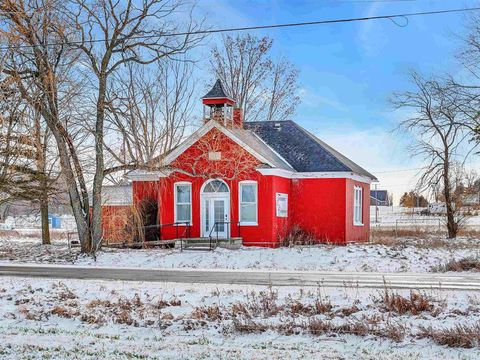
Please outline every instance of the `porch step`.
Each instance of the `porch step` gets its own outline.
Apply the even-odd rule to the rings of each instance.
[[[240,237],[225,238],[219,239],[214,238],[210,241],[210,237],[198,237],[200,238],[177,239],[175,242],[175,248],[181,248],[191,250],[210,250],[219,247],[229,249],[239,249],[242,245],[242,238]]]

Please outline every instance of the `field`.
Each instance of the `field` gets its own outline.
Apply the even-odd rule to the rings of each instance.
[[[231,359],[336,359],[354,358],[365,359],[477,359],[480,355],[480,298],[475,293],[438,291],[418,292],[393,292],[387,289],[370,292],[352,287],[342,289],[234,286],[188,285],[110,281],[72,281],[34,280],[5,277],[0,281],[0,357],[11,359],[41,358],[46,359],[119,359]]]
[[[0,281],[0,358],[15,359],[276,359],[480,359],[480,295],[474,291],[418,290],[364,289],[349,284],[339,288],[208,285],[89,280],[55,280],[2,277]],[[54,233],[52,246],[41,246],[38,230],[4,231],[0,234],[0,263],[70,264],[79,266],[163,268],[300,270],[304,271],[397,272],[480,271],[480,235],[475,228],[468,228],[455,240],[446,239],[443,232],[429,226],[391,227],[385,222],[373,229],[370,243],[334,246],[326,244],[269,249],[244,247],[238,250],[217,249],[211,252],[181,251],[177,249],[102,249],[93,257],[80,254],[78,248],[70,248],[62,231]]]

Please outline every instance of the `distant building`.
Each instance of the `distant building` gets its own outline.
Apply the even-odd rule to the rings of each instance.
[[[48,217],[49,224],[51,229],[60,229],[62,225],[61,222],[61,217],[55,214],[49,214]]]
[[[389,195],[387,190],[370,190],[370,205],[373,206],[387,206],[391,205],[389,199]]]
[[[480,204],[480,194],[469,194],[471,195],[466,195],[463,200],[462,204],[466,206],[479,206]]]

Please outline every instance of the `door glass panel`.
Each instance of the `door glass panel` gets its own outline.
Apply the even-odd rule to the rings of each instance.
[[[205,225],[205,231],[208,233],[210,230],[210,201],[206,200],[205,199],[204,203]]]
[[[224,216],[225,214],[225,202],[222,200],[214,200],[214,221],[217,223],[226,221],[225,220]],[[216,231],[217,229],[219,233],[223,233],[225,228],[225,224],[219,224],[215,225],[217,226]]]

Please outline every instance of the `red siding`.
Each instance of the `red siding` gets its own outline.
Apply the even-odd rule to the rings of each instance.
[[[158,200],[158,188],[159,184],[158,181],[134,181],[132,187],[133,185],[133,204],[137,204],[143,200]]]
[[[349,179],[346,179],[346,205],[347,203],[346,212],[346,242],[368,241],[370,228],[370,185]],[[353,224],[354,186],[362,187],[363,201],[362,218],[363,216],[363,226],[357,226]]]
[[[192,186],[192,225],[190,229],[190,237],[197,237],[201,236],[200,211],[200,192],[203,184],[211,178],[219,178],[226,182],[230,190],[230,215],[231,227],[230,236],[239,236],[238,222],[239,182],[243,180],[256,180],[258,185],[258,226],[241,226],[240,232],[244,245],[253,246],[278,246],[278,240],[284,236],[293,225],[297,225],[314,235],[320,242],[327,242],[342,244],[352,241],[365,241],[369,237],[369,185],[344,178],[288,179],[276,176],[264,176],[255,170],[259,164],[258,160],[216,129],[214,129],[188,149],[173,162],[172,167],[180,170],[157,182],[145,181],[133,183],[134,200],[135,204],[144,199],[159,199],[159,224],[172,224],[174,220],[174,183],[187,180]],[[353,226],[353,191],[354,185],[362,186],[364,195],[363,208],[364,226]],[[276,193],[288,193],[288,218],[281,218],[276,216]],[[183,235],[186,228],[182,225],[177,229],[173,226],[162,227],[162,239],[172,239]],[[208,151],[222,152],[221,160],[211,161],[208,157]]]
[[[321,242],[331,242],[340,244],[345,242],[345,185],[346,179],[338,178],[333,179],[292,179],[292,198],[290,202],[293,209],[292,213],[291,224],[299,225],[303,229],[312,234]]]

